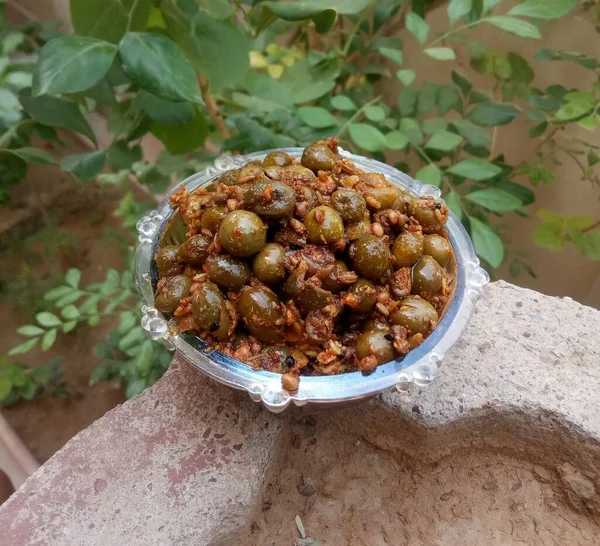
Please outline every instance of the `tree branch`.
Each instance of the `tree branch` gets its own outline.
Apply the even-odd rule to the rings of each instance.
[[[198,78],[203,99],[206,105],[210,115],[218,131],[225,140],[231,136],[229,130],[225,124],[223,118],[219,112],[219,108],[214,98],[211,94],[209,88],[209,83],[207,79],[204,75],[200,74]]]
[[[583,232],[581,233],[585,233],[595,229],[596,228],[600,227],[600,219],[593,224],[584,229],[580,230]]]

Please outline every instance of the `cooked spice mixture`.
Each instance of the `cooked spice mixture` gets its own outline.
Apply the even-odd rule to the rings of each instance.
[[[163,245],[154,258],[160,276],[154,301],[157,309],[174,317],[179,331],[191,331],[222,352],[259,369],[282,373],[282,386],[291,392],[298,388],[300,375],[330,375],[353,371],[373,372],[378,365],[402,356],[419,345],[434,330],[452,293],[454,254],[444,225],[448,216],[448,207],[430,197],[419,198],[389,183],[383,175],[361,170],[352,161],[339,156],[336,137],[308,145],[299,161],[282,152],[269,153],[262,162],[257,160],[223,174],[208,187],[188,191],[182,186],[170,199],[187,228],[186,241],[180,245]]]

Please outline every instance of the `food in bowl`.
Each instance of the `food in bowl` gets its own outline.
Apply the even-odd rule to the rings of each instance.
[[[381,364],[401,357],[422,343],[435,328],[449,302],[454,287],[455,256],[444,226],[449,214],[446,205],[431,197],[418,197],[397,186],[390,184],[382,174],[360,170],[352,161],[339,155],[336,137],[308,145],[299,160],[279,151],[222,174],[208,186],[189,191],[183,186],[172,195],[170,204],[177,209],[187,231],[183,245],[163,244],[154,257],[159,276],[154,303],[159,311],[172,316],[179,331],[192,331],[212,347],[255,368],[281,373],[283,387],[292,392],[298,388],[300,375],[330,375],[353,371],[372,372]]]

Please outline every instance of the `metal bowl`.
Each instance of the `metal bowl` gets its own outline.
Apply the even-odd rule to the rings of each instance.
[[[247,391],[252,399],[275,413],[281,412],[291,403],[313,409],[331,408],[368,399],[374,395],[391,388],[405,390],[412,384],[426,387],[434,378],[441,360],[462,335],[474,310],[476,301],[489,278],[476,256],[468,234],[456,216],[451,213],[446,226],[456,255],[454,295],[435,330],[420,346],[401,358],[380,366],[371,375],[355,372],[332,376],[301,376],[299,391],[292,394],[282,388],[280,374],[255,369],[210,347],[199,337],[189,332],[176,333],[169,325],[169,319],[154,307],[154,291],[158,277],[153,257],[176,211],[169,206],[169,194],[155,210],[138,222],[139,242],[135,262],[136,282],[144,304],[141,324],[151,339],[162,340],[168,348],[176,351],[191,364],[214,379],[233,388]],[[440,191],[436,186],[422,184],[396,169],[381,162],[339,150],[342,156],[352,159],[356,165],[368,171],[384,174],[388,180],[418,196],[428,195],[440,199]],[[261,159],[273,149],[241,156],[224,156],[216,159],[213,165],[181,182],[189,190],[206,185],[223,172],[241,166],[254,159]],[[303,148],[283,148],[278,150],[299,158]]]

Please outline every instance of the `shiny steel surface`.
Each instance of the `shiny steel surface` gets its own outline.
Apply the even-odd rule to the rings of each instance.
[[[451,213],[446,226],[456,255],[456,283],[454,296],[439,324],[425,342],[402,358],[380,366],[370,375],[356,372],[332,376],[301,377],[299,391],[292,393],[282,390],[281,375],[265,371],[260,371],[210,348],[204,341],[189,332],[174,334],[169,327],[167,318],[154,308],[154,287],[157,276],[153,257],[165,228],[174,212],[167,196],[157,208],[138,222],[139,239],[135,267],[136,281],[144,303],[142,325],[151,339],[162,339],[166,346],[177,351],[190,363],[219,382],[247,392],[253,400],[262,402],[270,411],[281,412],[291,403],[300,406],[308,405],[314,408],[327,408],[367,399],[378,393],[391,388],[405,389],[413,383],[420,386],[428,385],[436,375],[439,363],[465,330],[474,309],[475,303],[489,277],[486,271],[481,268],[468,235],[458,218]],[[440,191],[437,187],[424,185],[396,169],[378,161],[341,151],[341,155],[350,158],[363,169],[384,174],[388,180],[418,195],[431,195],[439,199]],[[273,149],[243,156],[217,158],[214,165],[181,182],[189,190],[208,184],[224,171],[238,167],[254,159],[261,159]],[[296,158],[302,154],[302,148],[284,148],[280,150]]]

